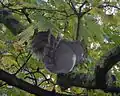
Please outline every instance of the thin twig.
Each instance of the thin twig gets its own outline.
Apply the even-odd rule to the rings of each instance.
[[[28,79],[33,78],[32,80],[33,80],[34,85],[37,85],[37,79],[35,75],[34,72],[30,72],[28,68],[25,71],[27,71],[29,75],[30,74],[31,77]],[[26,80],[27,76],[25,77]],[[26,74],[26,75],[28,75]]]
[[[82,12],[81,16],[83,16],[91,10],[92,9],[89,9],[84,12]]]
[[[3,8],[6,7],[1,0],[0,1],[0,2]]]
[[[22,12],[26,17],[29,23],[32,23],[32,21],[29,17],[29,14],[25,11],[27,10],[23,8],[22,11]]]
[[[31,58],[32,54],[28,54],[28,58],[27,59],[22,66],[18,69],[14,75],[18,75],[16,74],[18,73],[22,70],[29,60]]]
[[[113,5],[107,4],[105,5],[99,5],[98,8],[111,7],[115,8],[119,10],[120,10],[120,7]]]
[[[19,56],[23,53],[20,52],[15,59],[15,60],[17,63],[20,68],[20,65],[18,61]]]
[[[80,28],[80,21],[83,16],[92,9],[88,9],[87,11],[83,12],[82,11],[83,6],[87,3],[89,2],[86,0],[85,0],[79,8],[79,12],[77,16],[78,21],[77,19],[78,22],[77,27],[76,40],[80,39],[79,38],[79,36],[80,32],[79,34]]]
[[[79,34],[80,26],[80,21],[81,17],[79,16],[76,18],[78,19],[77,22],[78,20],[77,27],[76,40],[80,39],[79,38]]]
[[[77,16],[78,14],[78,13],[72,1],[70,0],[69,0],[69,4],[72,9]]]
[[[89,1],[85,0],[79,8],[79,15],[81,12],[81,10],[86,3],[89,3],[87,2]]]
[[[11,10],[12,12],[16,13],[16,12],[20,13],[20,11],[19,10],[15,10],[6,5],[0,0],[0,2],[3,8],[7,8]]]

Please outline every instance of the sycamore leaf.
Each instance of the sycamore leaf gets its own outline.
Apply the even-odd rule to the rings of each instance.
[[[31,15],[31,18],[35,20],[37,23],[33,25],[38,28],[40,29],[38,30],[42,30],[43,32],[43,30],[54,29],[58,31],[59,29],[55,26],[57,25],[55,25],[46,18],[45,16],[41,15],[41,13],[40,12],[34,13],[34,15]]]
[[[4,41],[0,40],[0,49],[4,49],[6,46]]]
[[[88,41],[88,38],[93,36],[91,35],[93,34],[90,34],[86,27],[85,23],[82,19],[81,21],[79,33],[80,36],[79,37],[84,39],[84,40],[87,45]]]
[[[96,14],[103,15],[104,14],[102,9],[95,7],[93,7],[91,11],[90,9],[90,13],[92,14]]]
[[[105,13],[103,18],[102,18],[104,23],[111,24],[117,24],[117,18],[113,15],[107,15]]]
[[[42,69],[43,67],[44,69],[44,64],[41,62],[33,58],[32,58],[28,61],[29,65],[27,65],[31,68],[33,68],[37,69],[38,67]]]
[[[75,17],[71,17],[71,19],[69,21],[69,31],[70,31],[69,35],[72,37],[74,38],[72,39],[75,39],[77,26],[77,19]]]
[[[16,62],[14,57],[9,55],[4,56],[2,57],[1,62],[6,65],[18,64],[16,63],[18,62]]]
[[[98,6],[98,4],[99,4],[101,0],[91,0],[93,6]]]
[[[104,39],[103,36],[103,30],[97,22],[92,16],[86,16],[85,19],[86,23],[86,27],[88,30],[91,35],[92,33],[92,38],[96,40],[97,40],[102,43]]]
[[[33,25],[30,25],[29,27],[19,34],[18,35],[17,37],[19,41],[19,43],[23,44],[24,42],[29,40],[32,35],[33,37],[34,32],[34,28]]]
[[[63,0],[54,0],[55,4],[55,5],[58,9],[62,9],[60,8],[64,9],[69,8],[68,4]]]
[[[111,39],[118,45],[120,45],[120,36],[118,35],[112,35]]]

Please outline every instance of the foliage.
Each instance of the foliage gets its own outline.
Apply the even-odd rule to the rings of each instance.
[[[11,33],[9,29],[7,29],[2,23],[0,26],[0,68],[9,72],[10,73],[14,74],[14,73],[19,77],[32,84],[39,86],[44,89],[49,90],[51,91],[55,86],[56,92],[64,93],[79,94],[87,94],[90,96],[111,96],[111,94],[105,93],[98,90],[96,91],[89,91],[85,89],[73,87],[65,91],[60,89],[59,85],[55,85],[56,81],[56,75],[47,71],[44,67],[44,65],[41,61],[37,60],[36,59],[36,58],[33,53],[30,59],[29,59],[31,47],[31,40],[34,33],[34,29],[38,28],[39,31],[43,31],[46,30],[51,29],[54,35],[57,36],[59,32],[60,34],[61,32],[64,36],[63,38],[70,40],[75,40],[77,31],[78,23],[78,17],[72,7],[70,3],[70,1],[74,4],[75,7],[77,12],[79,12],[79,6],[83,5],[83,0],[6,0],[2,0],[0,1],[1,3],[0,8],[3,9],[8,9],[13,12],[13,17],[20,21],[26,28],[20,33],[16,36]],[[85,66],[82,66],[82,68],[79,68],[80,72],[92,72],[95,66],[96,61],[105,53],[111,48],[120,44],[120,17],[119,19],[120,13],[120,6],[118,5],[120,2],[119,0],[88,0],[86,4],[81,10],[83,13],[87,11],[89,11],[87,13],[82,16],[81,15],[80,23],[79,28],[80,26],[79,33],[79,40],[84,39],[86,46],[87,44],[88,52],[88,57]],[[7,96],[35,96],[33,95],[16,88],[10,86],[1,81],[0,95],[3,96],[5,95],[3,94],[7,94]],[[120,79],[119,71],[120,71],[119,63],[112,68],[112,72],[116,77],[119,81]],[[18,71],[21,66],[24,65],[21,71]],[[117,85],[120,86],[119,82]]]

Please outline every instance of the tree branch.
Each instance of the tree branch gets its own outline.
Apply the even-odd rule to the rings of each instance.
[[[117,9],[120,10],[120,7],[113,5],[108,4],[104,5],[99,5],[98,8],[103,8],[108,7],[112,7]]]
[[[29,14],[25,11],[27,10],[23,8],[22,11],[23,13],[26,17],[28,22],[31,23],[32,23],[32,21],[29,17]]]
[[[0,70],[0,80],[1,80],[12,86],[19,88],[32,94],[34,94],[38,96],[74,96],[72,95],[63,94],[52,92],[53,91],[48,91],[38,87],[39,86],[35,86],[29,83],[24,81],[21,79],[20,79],[13,75],[8,73],[9,72],[6,72],[1,69]]]
[[[97,64],[96,67],[95,74],[89,74],[91,73],[85,74],[81,73],[81,74],[72,73],[66,74],[58,74],[57,79],[57,83],[64,88],[67,88],[73,86],[85,88],[90,89],[100,89],[104,91],[106,90],[106,92],[116,92],[116,93],[120,92],[120,88],[116,88],[112,83],[114,82],[111,82],[111,85],[106,85],[106,81],[110,80],[108,79],[112,80],[114,78],[108,77],[110,78],[106,78],[106,75],[109,70],[118,62],[120,61],[120,46],[118,46],[114,48],[107,53],[105,54],[104,55]],[[115,90],[112,90],[113,89]]]
[[[29,53],[27,59],[22,66],[18,69],[14,75],[15,75],[21,71],[27,63],[31,57],[32,56],[31,52],[30,55]]]
[[[76,36],[76,40],[80,39],[79,38],[80,25],[80,23],[81,17],[79,16],[77,16],[77,29]]]
[[[120,61],[120,46],[117,47],[115,47],[114,50],[108,52],[106,56],[106,53],[97,64],[96,68],[98,68],[98,72],[96,73],[96,77],[95,76],[94,74],[73,74],[75,73],[64,75],[58,75],[58,80],[57,80],[59,85],[66,87],[76,86],[79,87],[94,89],[100,89],[100,85],[99,87],[97,83],[96,85],[96,78],[98,78],[100,78],[100,79],[98,79],[100,83],[104,84],[101,82],[101,78],[99,75],[99,74],[103,74],[106,75],[106,74],[113,66],[114,65],[119,61]],[[0,80],[2,80],[6,82],[7,84],[17,87],[30,93],[35,94],[39,96],[41,96],[41,94],[42,94],[46,96],[50,96],[51,93],[53,95],[51,96],[55,96],[49,91],[46,91],[42,89],[39,89],[39,87],[36,87],[20,79],[19,79],[13,75],[10,74],[2,70],[0,70]],[[6,24],[4,25],[9,28],[14,35],[15,35],[21,32],[24,28],[20,22],[13,18],[10,11],[6,10],[0,10],[0,23]],[[111,92],[109,88],[109,86],[108,86],[104,89],[101,90],[105,90]],[[113,85],[114,91],[114,92],[118,91],[119,88],[116,88],[115,90],[115,88]],[[101,69],[102,67],[105,71],[105,73],[102,73]],[[99,68],[97,67],[98,65],[99,67]],[[105,78],[104,76],[103,78]],[[111,88],[112,90],[112,86]]]
[[[83,16],[91,10],[92,9],[89,9],[84,12],[82,12],[82,9],[85,4],[89,2],[85,0],[79,8],[79,13],[77,15],[77,22],[78,20],[77,29],[76,36],[76,40],[78,40],[80,35],[79,36],[80,32],[79,33],[80,30],[80,21]]]
[[[70,0],[69,0],[69,4],[72,9],[77,16],[78,14],[78,13],[72,1]]]
[[[87,2],[89,1],[85,0],[79,8],[79,13],[83,12],[81,10],[86,3],[89,3]]]

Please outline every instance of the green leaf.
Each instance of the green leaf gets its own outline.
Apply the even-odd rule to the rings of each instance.
[[[99,4],[101,0],[91,0],[92,3],[94,7],[97,6],[99,5],[97,4]]]
[[[14,57],[9,55],[5,55],[7,56],[3,56],[1,60],[2,63],[9,66],[10,65],[15,64],[16,66],[17,62],[16,62]]]
[[[65,2],[62,0],[54,0],[55,4],[57,8],[63,8],[64,10],[65,6]]]
[[[0,49],[2,49],[6,48],[5,42],[1,40],[0,41]]]
[[[28,61],[29,65],[27,65],[31,68],[33,68],[37,69],[39,67],[40,68],[44,68],[45,67],[43,63],[39,61],[34,58],[32,58]]]
[[[104,14],[103,18],[102,18],[104,23],[109,24],[117,24],[117,22],[118,22],[116,17],[113,15],[108,15]]]
[[[24,43],[24,42],[29,40],[32,35],[33,37],[34,32],[34,28],[33,25],[30,25],[29,27],[19,34],[18,35],[17,37],[19,41],[21,44]]]
[[[120,36],[118,35],[112,35],[111,39],[118,45],[120,45]]]
[[[102,43],[104,39],[103,36],[103,30],[101,26],[100,28],[100,26],[95,19],[91,16],[86,16],[85,19],[86,23],[86,27],[89,31],[90,34],[92,34],[92,38],[95,40],[97,40]]]
[[[37,23],[33,25],[38,28],[39,28],[39,30],[43,31],[44,30],[53,29],[58,31],[59,29],[55,26],[57,25],[52,24],[52,22],[51,22],[44,16],[42,16],[40,12],[36,12],[38,13],[34,13],[34,15],[31,15],[31,19],[32,17]]]
[[[84,20],[81,20],[79,33],[81,39],[82,37],[87,45],[88,41],[88,38],[91,37],[92,37],[92,35],[87,28],[85,23]]]
[[[93,7],[90,11],[90,13],[94,15],[98,15],[103,16],[103,14],[104,14],[102,9],[95,7]]]
[[[76,17],[71,17],[69,21],[69,29],[70,33],[69,31],[69,36],[73,37],[71,38],[74,39],[76,38],[77,25],[77,21]]]

